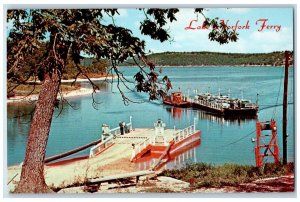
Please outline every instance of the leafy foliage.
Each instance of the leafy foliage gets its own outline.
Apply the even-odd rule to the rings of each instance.
[[[7,14],[8,20],[12,22],[13,26],[10,31],[7,41],[8,45],[8,64],[7,62],[8,70],[7,77],[9,82],[22,83],[30,78],[38,79],[43,81],[46,75],[51,76],[52,72],[58,71],[61,78],[70,71],[74,77],[81,75],[88,77],[86,70],[81,66],[80,62],[83,54],[94,56],[97,60],[104,59],[110,62],[111,67],[118,75],[118,81],[124,82],[125,78],[120,73],[117,69],[117,66],[130,58],[135,58],[141,62],[141,71],[135,76],[137,91],[149,93],[149,100],[156,99],[172,87],[170,80],[166,77],[162,80],[158,79],[161,72],[157,72],[154,63],[150,62],[145,55],[145,42],[134,36],[129,29],[115,25],[113,20],[115,16],[119,14],[117,9],[29,9],[25,10],[8,10]],[[138,9],[145,14],[145,19],[141,22],[140,29],[142,34],[150,36],[153,40],[158,40],[162,42],[170,40],[170,36],[167,25],[175,21],[179,9],[174,8],[166,9],[147,8],[149,9]],[[229,30],[216,19],[212,19],[205,18],[207,25],[218,29],[212,29],[209,38],[222,44],[237,40],[237,35]],[[28,65],[26,59],[33,55],[38,57]],[[113,23],[107,25],[103,23],[104,18],[111,18]],[[194,12],[202,14],[203,9],[197,8]],[[91,82],[95,91],[98,87]]]
[[[170,22],[176,20],[175,15],[180,10],[178,9],[154,9],[150,8],[146,12],[145,9],[139,9],[144,11],[146,18],[141,24],[140,29],[141,29],[141,33],[145,35],[149,35],[152,39],[159,40],[163,42],[169,39],[170,35],[166,32],[168,31],[162,27],[166,25],[168,18]],[[153,20],[150,19],[152,16]]]

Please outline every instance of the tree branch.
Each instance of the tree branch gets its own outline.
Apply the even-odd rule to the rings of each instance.
[[[96,92],[96,90],[100,90],[99,86],[96,85],[89,77],[86,73],[82,71],[81,67],[76,63],[75,64],[77,69],[81,74],[87,78],[91,85],[93,90],[92,95],[92,104],[95,109],[98,109],[95,107],[99,104],[101,104],[101,103],[96,101],[94,97],[94,95]]]
[[[119,70],[118,72],[117,68],[114,63],[113,60],[111,60],[113,69],[115,70],[118,80],[117,78],[117,87],[120,93],[123,100],[124,105],[129,105],[130,101],[132,103],[140,103],[138,104],[145,102],[143,101],[134,101],[130,99],[126,96],[125,95],[123,91],[120,87],[120,80],[126,88],[133,92],[135,91],[131,89],[125,84],[125,83],[122,79],[120,75],[119,74]]]
[[[59,112],[57,116],[55,117],[59,117],[62,112],[64,108],[64,103],[66,103],[74,110],[78,110],[79,108],[79,107],[77,108],[73,105],[70,103],[69,102],[66,98],[65,100],[65,97],[64,97],[62,88],[60,88],[59,91],[60,99],[61,103],[61,107]]]

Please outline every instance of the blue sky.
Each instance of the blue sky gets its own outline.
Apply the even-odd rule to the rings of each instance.
[[[127,27],[133,31],[134,35],[139,37],[146,41],[147,50],[151,50],[153,52],[176,51],[205,51],[224,52],[247,53],[255,53],[290,50],[293,50],[293,8],[210,8],[206,8],[205,13],[206,17],[213,18],[217,17],[226,21],[228,20],[228,25],[235,25],[239,19],[239,25],[245,25],[248,20],[250,25],[249,29],[241,29],[236,31],[239,33],[239,39],[237,42],[224,45],[220,45],[216,42],[208,41],[208,30],[185,30],[184,28],[189,25],[190,21],[198,18],[192,9],[180,9],[180,12],[176,14],[177,20],[175,23],[169,23],[166,27],[174,40],[173,42],[167,42],[161,43],[141,34],[139,30],[140,21],[145,18],[143,12],[133,9],[120,9],[120,16],[116,17],[115,21],[117,25]],[[261,27],[262,22],[255,23],[260,19],[267,19],[266,25],[281,25],[280,29],[277,33],[275,29],[268,29],[264,28],[261,32],[258,31]],[[203,21],[203,17],[199,16],[197,25],[201,25]],[[106,23],[109,23],[110,19],[107,19]]]
[[[179,13],[176,14],[177,21],[169,23],[164,27],[168,29],[173,41],[171,42],[167,41],[162,43],[159,41],[153,40],[149,37],[141,34],[139,28],[140,22],[144,20],[145,16],[143,12],[136,9],[119,9],[120,15],[115,17],[115,25],[127,27],[132,31],[134,35],[146,41],[146,50],[156,53],[160,52],[171,51],[183,52],[200,51],[225,52],[242,53],[264,53],[276,51],[293,50],[293,8],[206,8],[204,12],[206,17],[213,18],[217,17],[221,20],[228,21],[228,25],[233,26],[239,21],[239,25],[244,26],[248,21],[249,29],[237,29],[239,36],[238,41],[223,45],[213,42],[208,39],[209,30],[185,30],[191,20],[196,20],[197,16],[192,8],[182,8]],[[275,25],[280,26],[280,30],[270,29],[265,28],[259,32],[262,22],[257,23],[255,22],[260,19],[267,19],[266,25],[273,26]],[[197,23],[193,23],[192,27],[200,26],[205,19],[199,15]],[[112,23],[112,19],[108,17],[103,19],[102,23],[107,24]],[[8,25],[7,36],[11,25],[11,21]]]

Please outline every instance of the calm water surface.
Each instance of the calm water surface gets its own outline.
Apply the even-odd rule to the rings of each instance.
[[[282,145],[282,105],[274,107],[275,103],[282,104],[283,88],[283,68],[257,67],[216,67],[186,68],[174,67],[163,69],[163,73],[169,76],[173,85],[173,90],[180,90],[186,94],[193,95],[195,88],[200,92],[208,91],[217,94],[220,87],[222,95],[230,93],[230,97],[249,99],[255,103],[257,93],[258,95],[260,109],[257,119],[248,119],[228,120],[200,111],[189,109],[175,109],[161,105],[161,101],[149,102],[146,94],[136,93],[123,88],[125,93],[131,100],[144,102],[140,104],[131,103],[127,106],[124,105],[115,83],[99,83],[102,92],[96,94],[96,98],[101,104],[97,106],[98,110],[93,108],[91,96],[74,97],[67,100],[77,109],[72,109],[69,105],[65,105],[62,113],[58,116],[59,110],[56,110],[53,118],[46,156],[51,156],[74,148],[98,139],[100,135],[100,128],[103,123],[109,124],[112,128],[117,127],[119,121],[129,121],[129,116],[133,116],[133,124],[135,128],[151,127],[159,117],[166,123],[167,128],[173,128],[175,124],[177,128],[183,128],[193,123],[194,117],[198,118],[197,128],[201,130],[201,144],[185,153],[178,159],[187,162],[204,162],[216,164],[222,164],[228,162],[255,165],[254,146],[250,139],[255,136],[255,126],[256,120],[265,121],[275,118],[278,128],[277,140],[281,151]],[[30,124],[30,116],[15,117],[19,114],[31,112],[33,106],[21,104],[9,104],[7,107],[8,111],[7,128],[7,155],[8,165],[18,164],[23,161],[27,142],[27,138]],[[294,161],[294,141],[295,137],[294,122],[294,91],[293,86],[294,68],[289,69],[289,91],[288,122],[288,161]],[[121,70],[128,79],[132,80],[137,68],[121,68]],[[89,154],[87,150],[75,155],[82,155]],[[86,87],[89,83],[80,84]],[[175,164],[171,161],[170,165]]]

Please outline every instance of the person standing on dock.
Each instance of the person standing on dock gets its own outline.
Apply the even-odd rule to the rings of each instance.
[[[122,121],[123,133],[124,134],[128,133],[127,132],[127,127],[125,121]]]
[[[119,123],[120,131],[121,135],[124,135],[124,129],[123,122],[120,121]]]
[[[123,122],[124,124],[124,132],[125,134],[129,133],[129,130],[125,122]]]

